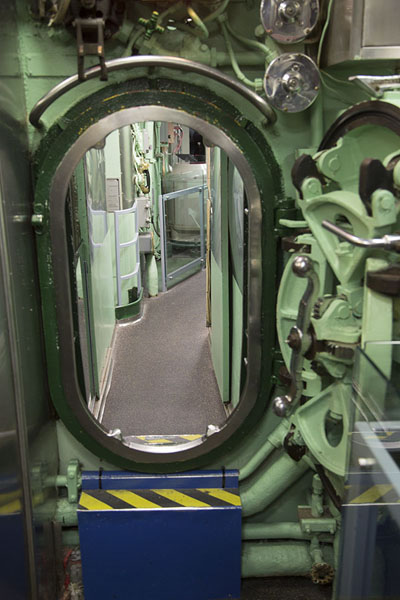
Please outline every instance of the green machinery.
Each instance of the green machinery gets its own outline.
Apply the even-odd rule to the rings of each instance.
[[[238,468],[243,515],[242,577],[309,575],[316,584],[331,584],[340,563],[341,502],[344,497],[353,419],[354,364],[360,347],[386,378],[396,380],[398,352],[391,342],[398,340],[400,151],[399,40],[393,17],[396,3],[388,0],[383,11],[367,0],[243,0],[183,1],[21,0],[3,9],[2,42],[8,66],[0,76],[5,90],[4,111],[10,115],[15,81],[23,97],[24,117],[18,117],[28,144],[34,191],[32,222],[35,237],[47,373],[31,372],[32,379],[47,380],[55,413],[47,418],[45,435],[35,443],[57,445],[58,468],[40,452],[31,453],[29,470],[34,514],[39,521],[53,524],[67,548],[78,544],[76,511],[83,471],[122,470],[150,473],[177,473],[197,469]],[[105,204],[112,201],[113,185],[119,186],[121,227],[135,227],[138,238],[125,255],[138,255],[138,267],[132,280],[111,294],[110,327],[141,312],[141,275],[152,297],[160,291],[157,265],[164,249],[159,220],[164,177],[172,163],[166,159],[180,145],[179,129],[200,133],[210,165],[225,169],[226,177],[200,183],[242,202],[243,247],[239,250],[233,238],[233,209],[221,203],[219,275],[211,275],[211,315],[218,303],[219,322],[214,314],[214,361],[220,368],[220,390],[225,389],[226,419],[168,447],[106,429],[99,420],[101,393],[107,383],[100,377],[113,331],[97,349],[86,384],[77,320],[78,299],[86,299],[87,325],[101,337],[102,304],[97,306],[95,268],[85,280],[83,265],[93,260],[90,240],[115,223]],[[385,394],[369,372],[360,370],[357,377],[370,381],[378,416],[382,414]],[[100,174],[103,156],[115,157],[118,174]],[[84,214],[89,172],[94,220]],[[90,224],[77,241],[76,222]],[[174,244],[188,243],[184,234],[175,234]],[[116,265],[110,263],[110,281],[116,280]],[[196,231],[203,229],[191,208]],[[139,237],[146,250],[139,256]],[[105,276],[102,262],[97,276]]]

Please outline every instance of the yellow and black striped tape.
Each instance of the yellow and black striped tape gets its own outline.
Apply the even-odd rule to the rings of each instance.
[[[167,445],[185,443],[189,441],[193,441],[201,438],[203,434],[183,434],[181,435],[150,435],[130,436],[130,440],[134,441],[141,444],[150,444],[164,446],[162,445]]]
[[[185,508],[224,508],[241,506],[239,493],[237,489],[204,488],[200,489],[162,489],[140,490],[86,490],[81,493],[78,510],[98,511],[109,510],[142,509]]]
[[[377,484],[362,491],[359,486],[346,486],[347,492],[347,496],[346,500],[347,504],[372,504],[376,503],[383,504],[391,503],[391,504],[400,502],[399,496],[391,484]]]

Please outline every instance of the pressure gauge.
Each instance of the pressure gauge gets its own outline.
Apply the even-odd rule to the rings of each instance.
[[[319,92],[320,86],[319,70],[315,64],[308,56],[298,53],[286,53],[279,56],[271,62],[266,72],[264,80],[264,87],[266,95],[270,103],[276,108],[285,112],[295,113],[300,112],[308,108],[315,100]]]
[[[317,24],[319,16],[319,0],[262,0],[260,12],[262,23],[267,33],[277,42],[281,44],[292,44],[303,40],[310,34]]]

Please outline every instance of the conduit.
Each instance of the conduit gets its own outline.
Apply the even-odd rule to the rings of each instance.
[[[255,540],[278,539],[303,540],[308,539],[310,536],[303,532],[298,522],[281,522],[279,523],[244,523],[242,527],[242,540]]]
[[[270,455],[275,449],[281,447],[286,434],[288,433],[289,425],[288,421],[284,420],[276,428],[268,437],[265,443],[261,446],[244,467],[240,469],[239,480],[242,481],[251,475]]]
[[[267,469],[261,473],[257,479],[253,482],[242,484],[240,491],[242,506],[242,516],[246,517],[263,511],[301,477],[309,468],[308,464],[303,460],[296,462],[284,453],[280,458]]]
[[[242,577],[296,576],[305,576],[309,574],[312,567],[312,561],[309,550],[309,544],[305,542],[297,541],[291,542],[273,542],[263,543],[245,542],[242,554]]]

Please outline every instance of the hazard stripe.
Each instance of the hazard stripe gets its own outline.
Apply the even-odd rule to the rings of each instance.
[[[0,509],[0,515],[7,515],[21,512],[22,508],[21,500],[20,499],[16,499],[16,500],[1,506]]]
[[[389,484],[378,484],[373,486],[349,502],[351,504],[364,504],[377,503],[394,502],[398,501],[398,496],[393,494],[393,498],[384,498],[388,493],[393,491],[393,486]]]
[[[126,503],[131,507],[138,508],[159,508],[159,505],[142,496],[139,495],[131,491],[119,490],[109,491],[110,494],[115,496]]]
[[[146,443],[155,444],[163,444],[161,445],[168,444],[173,444],[174,442],[175,441],[169,438],[156,438],[154,439],[145,439]]]
[[[100,500],[96,498],[92,495],[87,493],[82,493],[81,496],[79,506],[78,508],[89,510],[97,511],[102,510],[112,510],[112,506],[111,506]]]
[[[240,507],[240,499],[238,489],[222,490],[218,488],[208,488],[206,489],[195,489],[183,490],[167,489],[145,490],[84,490],[81,495],[78,509],[95,511],[108,510],[145,509],[182,508],[203,508]]]
[[[224,501],[228,504],[236,506],[240,506],[241,502],[240,501],[240,497],[239,495],[226,490],[218,489],[200,489],[199,491],[206,493],[216,499]]]
[[[162,497],[173,501],[183,506],[188,507],[208,507],[211,505],[203,501],[199,500],[195,497],[193,493],[190,496],[180,491],[170,489],[164,490],[157,490],[157,494],[161,495]]]
[[[166,445],[173,444],[184,443],[188,441],[193,441],[201,438],[203,434],[183,434],[181,435],[166,435],[162,436],[158,435],[151,435],[129,436],[131,441],[136,441],[140,443],[159,445]]]

